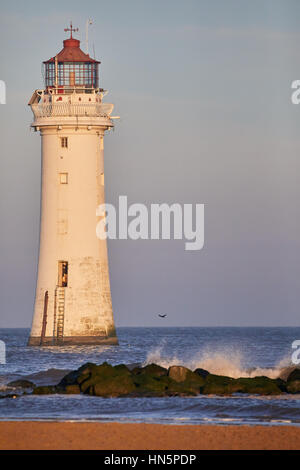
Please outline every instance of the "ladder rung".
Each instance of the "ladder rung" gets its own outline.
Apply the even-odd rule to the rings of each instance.
[[[57,339],[63,339],[64,323],[65,301],[65,290],[66,289],[57,287],[55,291],[56,303],[56,335]]]

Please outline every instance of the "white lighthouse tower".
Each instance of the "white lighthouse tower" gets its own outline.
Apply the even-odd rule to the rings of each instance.
[[[113,128],[113,122],[110,116],[114,105],[101,102],[105,92],[99,86],[99,63],[80,49],[80,41],[74,38],[72,34],[74,30],[71,23],[69,39],[65,40],[63,49],[54,57],[44,63],[45,89],[35,91],[29,103],[34,115],[33,128],[41,133],[42,147],[42,187],[40,245],[35,307],[31,333],[28,344],[32,346],[52,345],[97,344],[117,344],[111,301],[106,239],[101,241],[96,235],[96,227],[98,220],[95,209],[104,202],[104,180],[103,141],[105,131]]]

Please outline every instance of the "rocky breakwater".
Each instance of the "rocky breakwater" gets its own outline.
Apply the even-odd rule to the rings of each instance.
[[[107,363],[99,365],[88,363],[69,373],[56,385],[34,387],[32,394],[36,395],[57,393],[66,394],[87,394],[92,396],[109,397],[155,397],[178,396],[195,396],[200,394],[209,395],[230,395],[238,393],[245,394],[272,395],[279,395],[285,393],[300,393],[300,369],[294,369],[289,375],[285,381],[279,378],[273,379],[264,376],[251,378],[240,378],[236,379],[229,377],[211,374],[203,369],[190,370],[182,366],[172,366],[167,369],[156,364],[152,364],[141,367],[130,368],[123,364],[114,366]]]

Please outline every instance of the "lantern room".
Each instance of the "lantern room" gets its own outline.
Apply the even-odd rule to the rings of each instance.
[[[71,32],[69,39],[63,41],[64,48],[54,57],[49,60],[44,62],[44,70],[45,86],[47,90],[56,89],[56,92],[65,94],[77,92],[82,93],[90,93],[99,87],[99,66],[100,62],[93,59],[87,54],[80,49],[80,41],[72,37],[72,33],[79,30],[73,28],[71,23],[70,28],[64,29]]]

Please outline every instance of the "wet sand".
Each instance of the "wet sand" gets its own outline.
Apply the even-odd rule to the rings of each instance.
[[[133,424],[117,423],[39,422],[29,421],[25,422],[0,422],[0,449],[13,450],[146,450],[238,450],[279,449],[300,450],[300,427],[286,426],[269,426],[187,425]]]

